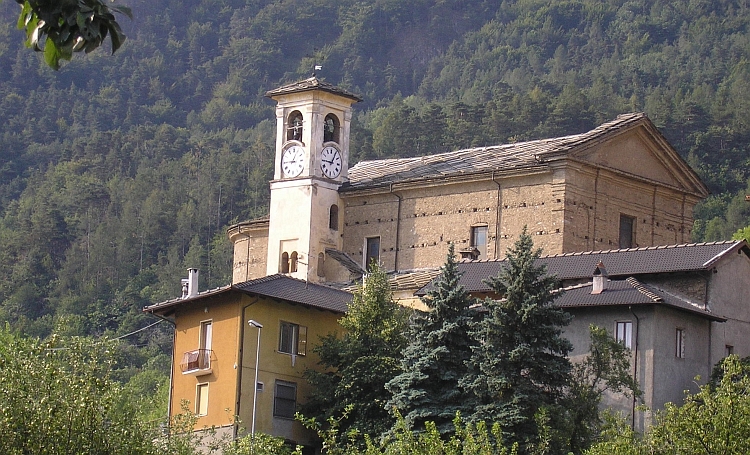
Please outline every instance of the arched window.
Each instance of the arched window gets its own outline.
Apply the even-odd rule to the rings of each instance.
[[[292,273],[297,271],[298,255],[299,254],[295,251],[291,253],[289,260],[289,271]]]
[[[325,259],[324,252],[323,254],[322,252],[318,254],[317,269],[317,276],[322,277],[326,276],[325,275],[324,270],[324,265]]]
[[[283,252],[281,257],[281,261],[279,265],[279,272],[282,273],[289,273],[289,255],[287,252]]]
[[[335,231],[339,230],[338,229],[339,221],[339,214],[338,205],[334,204],[330,206],[329,217],[329,228]]]
[[[339,142],[339,136],[340,126],[338,118],[333,114],[329,114],[325,117],[324,124],[324,142]]]
[[[303,119],[302,114],[298,111],[294,111],[288,116],[287,127],[287,140],[295,140],[300,141],[302,140],[303,124]]]

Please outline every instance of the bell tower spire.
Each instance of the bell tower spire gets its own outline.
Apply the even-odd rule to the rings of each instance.
[[[313,282],[325,281],[325,248],[341,249],[340,216],[343,212],[337,189],[348,177],[349,135],[353,103],[361,101],[359,97],[343,89],[324,82],[314,76],[267,92],[266,96],[276,101],[276,145],[274,178],[271,182],[267,268],[267,274],[282,273]]]

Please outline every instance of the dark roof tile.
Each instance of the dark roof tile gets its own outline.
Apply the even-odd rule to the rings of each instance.
[[[748,252],[748,244],[744,241],[724,241],[718,242],[662,246],[563,254],[541,257],[539,263],[546,265],[548,274],[556,276],[560,280],[576,280],[591,277],[600,260],[605,266],[608,274],[611,278],[663,273],[708,270],[721,258],[730,252],[741,250]],[[478,260],[474,261],[463,261],[458,264],[459,271],[463,273],[460,283],[470,292],[489,292],[490,288],[483,282],[489,277],[497,276],[505,264],[504,260]],[[426,294],[431,283],[417,292],[418,296]]]
[[[300,304],[323,310],[327,310],[339,313],[345,313],[352,298],[352,294],[342,290],[308,282],[280,274],[275,274],[264,277],[199,293],[197,296],[181,299],[172,299],[145,307],[143,312],[162,313],[173,307],[230,292],[239,292],[284,300],[291,303]]]

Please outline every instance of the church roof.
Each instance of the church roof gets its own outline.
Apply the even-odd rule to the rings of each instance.
[[[556,276],[558,280],[579,280],[591,277],[599,262],[604,264],[610,278],[680,272],[688,272],[710,270],[720,260],[735,252],[750,255],[750,249],[745,241],[724,241],[717,242],[648,247],[562,254],[540,257],[537,263],[546,265],[548,274]],[[475,260],[459,262],[458,269],[462,276],[459,283],[469,292],[491,292],[490,287],[483,282],[488,278],[497,276],[506,264],[506,260]],[[432,285],[431,283],[417,291],[416,295],[425,295]]]
[[[348,98],[353,100],[356,102],[363,101],[360,97],[342,88],[320,80],[317,77],[313,76],[307,79],[291,83],[266,92],[265,96],[271,98],[282,95],[317,90],[321,90]]]
[[[545,163],[557,159],[564,158],[575,150],[582,149],[606,139],[615,134],[642,125],[669,150],[678,166],[686,173],[691,175],[700,192],[706,192],[705,187],[697,176],[681,159],[643,112],[620,115],[614,120],[603,124],[588,132],[573,135],[493,146],[472,148],[420,157],[388,159],[360,162],[348,170],[349,181],[342,186],[340,191],[345,192],[359,189],[385,186],[395,183],[418,181],[482,173],[509,172],[537,167],[541,169],[546,169]]]

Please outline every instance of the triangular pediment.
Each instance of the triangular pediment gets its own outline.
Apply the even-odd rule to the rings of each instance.
[[[686,163],[646,117],[642,122],[625,129],[611,132],[593,143],[583,144],[570,152],[568,156],[577,160],[590,163],[595,166],[622,173],[682,190],[702,198],[708,195],[707,189],[699,177]]]

